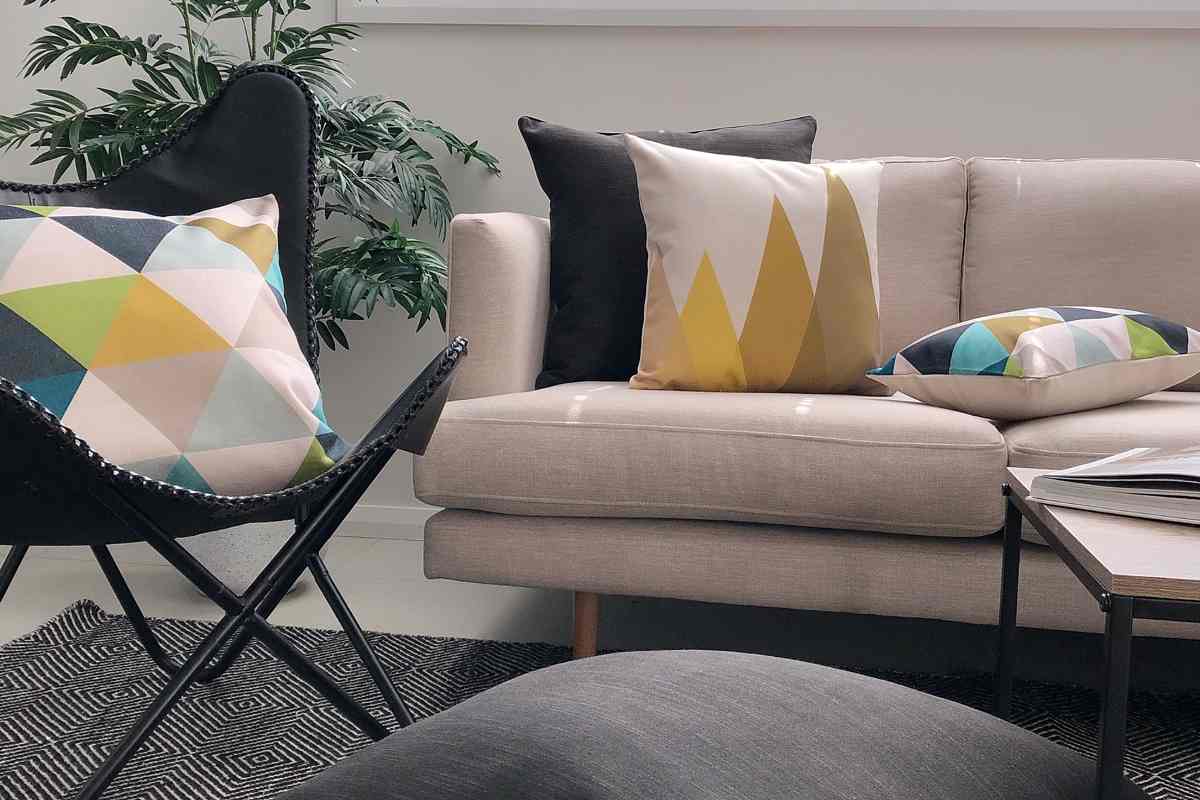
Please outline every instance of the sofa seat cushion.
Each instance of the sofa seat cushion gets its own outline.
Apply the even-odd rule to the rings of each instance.
[[[549,667],[506,682],[349,757],[279,800],[496,800],[503,797],[548,800],[847,800],[1090,800],[1096,793],[1095,767],[1087,757],[978,710],[882,680],[798,661],[738,653],[681,650],[613,654]],[[1113,798],[1145,800],[1145,792],[1123,779]]]
[[[835,395],[715,393],[632,390],[624,383],[584,382],[530,392],[449,402],[426,455],[416,460],[416,495],[431,505],[511,514],[732,520],[940,536],[981,536],[995,532],[1002,523],[1001,485],[1007,458],[1004,442],[994,425],[986,420],[900,398],[875,398]]]
[[[1008,448],[1010,466],[1060,470],[1137,447],[1174,447],[1195,442],[1200,418],[1200,393],[1170,391],[1156,393],[1134,401],[1098,409],[1002,425],[1001,430]],[[1044,539],[1029,525],[1024,525],[1023,539],[1044,545]]]
[[[1000,428],[1008,446],[1010,466],[1049,469],[1059,469],[1077,465],[1136,447],[1173,447],[1194,443],[1200,433],[1200,394],[1179,392],[1159,392],[1134,401],[1098,409],[1008,424]]]

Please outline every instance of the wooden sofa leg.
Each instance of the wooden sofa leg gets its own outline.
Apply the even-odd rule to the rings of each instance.
[[[597,655],[600,597],[597,593],[579,592],[574,592],[574,629],[573,652],[574,658],[585,658]]]

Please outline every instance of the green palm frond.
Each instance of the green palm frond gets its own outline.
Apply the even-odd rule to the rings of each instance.
[[[433,317],[445,325],[446,265],[435,246],[404,234],[400,219],[411,227],[427,223],[444,239],[453,213],[452,202],[431,146],[498,176],[499,162],[476,142],[468,142],[435,122],[417,117],[404,101],[379,96],[340,98],[340,93],[352,85],[338,54],[361,35],[357,26],[337,23],[308,28],[291,23],[293,15],[311,10],[309,0],[163,0],[180,14],[182,32],[174,38],[155,34],[128,36],[109,25],[68,16],[47,27],[32,44],[21,71],[28,78],[56,69],[60,79],[92,66],[118,60],[131,71],[124,88],[98,88],[95,101],[58,88],[44,88],[26,109],[0,118],[0,150],[29,147],[36,151],[32,164],[52,164],[55,183],[73,170],[80,180],[110,175],[145,154],[173,129],[188,122],[220,88],[242,59],[222,49],[210,32],[218,24],[240,29],[250,61],[275,61],[303,76],[317,98],[319,210],[326,216],[343,216],[361,225],[367,232],[349,244],[321,243],[317,257],[318,330],[329,348],[350,346],[340,322],[369,318],[379,304],[403,311],[422,328]],[[21,0],[23,6],[46,7],[57,0]]]

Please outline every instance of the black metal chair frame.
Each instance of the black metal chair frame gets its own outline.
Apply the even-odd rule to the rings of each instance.
[[[107,546],[112,540],[90,543],[91,550],[148,656],[169,676],[167,685],[81,791],[80,800],[97,799],[192,685],[217,680],[232,666],[252,639],[258,640],[373,741],[388,735],[389,730],[266,621],[305,570],[309,571],[400,727],[408,726],[414,720],[333,579],[319,552],[398,449],[422,454],[446,400],[454,370],[466,352],[466,340],[455,339],[399,397],[358,444],[328,472],[301,485],[275,493],[238,497],[200,493],[147,478],[107,462],[33,397],[6,378],[0,379],[0,430],[16,430],[39,446],[23,488],[33,497],[53,483],[56,475],[70,475],[79,482],[69,489],[71,502],[92,505],[124,526],[129,534],[118,541],[145,541],[223,611],[224,616],[183,664],[173,660],[158,640]],[[294,516],[295,532],[241,596],[226,586],[178,542],[154,511],[167,508],[199,519],[188,535],[227,528],[250,521]],[[0,532],[0,542],[13,545],[0,568],[0,602],[5,596],[31,546],[39,544]],[[113,178],[65,187],[37,187],[0,183],[0,189],[24,191],[98,189],[170,149],[187,133],[184,128],[143,160]],[[309,202],[308,263],[304,265],[308,294],[308,351],[315,370],[316,363],[311,268],[314,203]],[[271,73],[288,78],[301,88],[311,107],[312,96],[295,74],[271,64],[244,68],[230,79],[229,84],[249,75]]]

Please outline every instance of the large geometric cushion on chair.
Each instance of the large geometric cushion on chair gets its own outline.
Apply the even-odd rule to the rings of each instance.
[[[277,239],[279,211],[273,195],[184,216],[164,218],[138,212],[76,207],[0,206],[0,375],[22,386],[108,461],[152,478],[199,491],[233,496],[272,492],[320,475],[344,453],[345,445],[326,423],[318,384],[286,317]]]
[[[1088,758],[982,712],[885,681],[797,661],[725,652],[676,651],[616,654],[559,665],[514,679],[400,732],[338,764],[279,800],[496,800],[516,798],[547,800],[1062,800],[1091,800],[1095,795],[1095,766]],[[1145,793],[1126,781],[1121,800],[1145,799]]]

